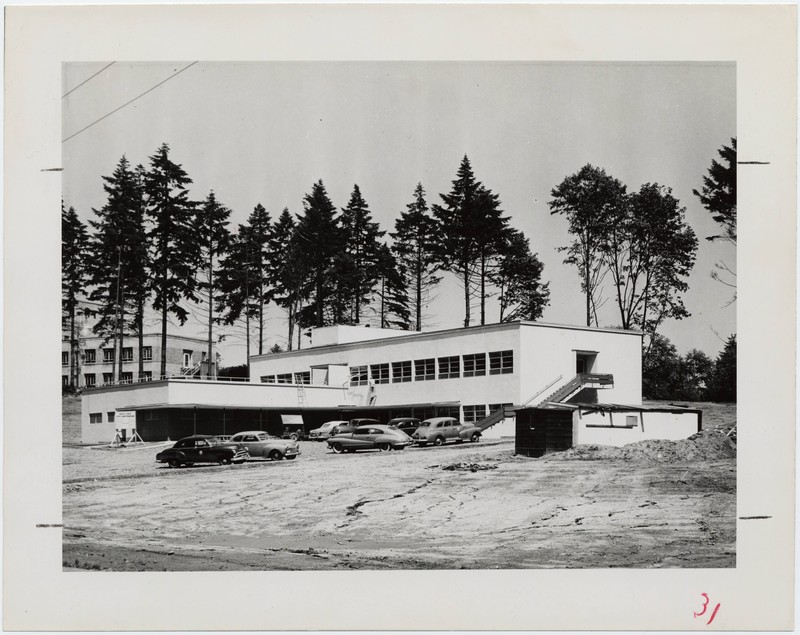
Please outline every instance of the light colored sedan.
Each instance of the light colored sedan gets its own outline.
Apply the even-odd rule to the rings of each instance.
[[[401,450],[412,444],[411,438],[403,432],[395,428],[380,424],[361,426],[350,432],[335,435],[326,440],[333,453],[352,452],[363,449],[378,449],[382,451]]]
[[[462,443],[466,440],[473,442],[479,441],[481,434],[481,429],[471,424],[463,424],[451,417],[433,417],[422,422],[412,435],[413,441],[421,447],[425,447],[429,443],[438,446],[451,441]]]
[[[285,440],[270,435],[262,431],[244,431],[236,434],[231,437],[230,442],[240,444],[246,447],[251,457],[261,457],[273,460],[280,460],[284,458],[291,460],[296,458],[301,453],[298,443],[292,440]]]
[[[334,430],[339,426],[347,424],[349,422],[342,420],[335,420],[324,423],[321,427],[314,429],[309,432],[309,439],[320,441],[327,439],[334,434]]]

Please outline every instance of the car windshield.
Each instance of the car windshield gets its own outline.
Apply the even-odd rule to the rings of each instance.
[[[209,444],[207,445],[217,445],[221,443],[221,440],[216,437],[210,437],[204,440]]]

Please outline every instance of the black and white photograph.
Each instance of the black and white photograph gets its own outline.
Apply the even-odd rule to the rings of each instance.
[[[734,63],[135,63],[114,61],[63,65],[62,376],[64,391],[64,568],[114,571],[648,567],[734,567],[736,562],[736,85]]]
[[[744,628],[735,604],[745,572],[767,566],[786,538],[787,467],[793,469],[793,436],[794,396],[782,345],[794,296],[783,268],[796,243],[781,184],[759,202],[789,163],[748,134],[754,65],[722,50],[706,54],[595,54],[587,44],[570,55],[504,53],[476,44],[473,54],[381,54],[381,46],[359,32],[350,53],[296,53],[322,23],[355,32],[397,17],[399,33],[427,32],[398,6],[379,11],[328,7],[329,23],[298,10],[253,8],[286,54],[203,53],[203,46],[158,46],[136,57],[125,44],[86,55],[79,45],[49,58],[47,97],[52,151],[36,152],[36,176],[47,195],[31,211],[54,240],[45,263],[14,271],[11,292],[40,265],[47,271],[36,294],[47,305],[48,346],[61,338],[61,381],[41,397],[53,419],[35,423],[61,464],[42,465],[57,492],[32,525],[55,583],[82,595],[110,580],[152,581],[165,592],[179,579],[212,609],[203,580],[233,580],[219,601],[246,585],[244,573],[262,576],[271,607],[312,608],[333,579],[321,606],[334,607],[330,624],[312,615],[210,622],[148,616],[97,628],[582,628]],[[643,598],[628,622],[599,598],[635,589],[673,611],[655,622]],[[564,599],[564,622],[544,601],[570,589],[570,578],[598,594]],[[500,43],[499,28],[527,10],[485,11],[486,29]],[[367,611],[338,586],[383,588]],[[446,579],[447,593],[412,617],[414,596],[421,600]],[[594,12],[586,7],[564,33],[587,33]],[[537,589],[544,593],[514,618],[508,610]],[[482,32],[477,17],[459,9],[470,33]],[[772,543],[757,566],[751,554],[759,542]],[[95,625],[77,608],[70,625]],[[439,25],[448,10],[419,12]],[[196,8],[206,18],[234,15]],[[55,308],[55,284],[60,277],[60,313]],[[772,457],[764,436],[782,448]],[[579,619],[580,605],[598,622]],[[92,25],[89,8],[77,21]],[[449,614],[466,600],[462,617]]]

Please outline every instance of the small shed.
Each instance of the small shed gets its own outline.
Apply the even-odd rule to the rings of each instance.
[[[524,408],[515,411],[516,417],[516,430],[515,453],[530,457],[540,457],[548,453],[569,449],[573,444],[573,413],[572,409],[550,408]]]

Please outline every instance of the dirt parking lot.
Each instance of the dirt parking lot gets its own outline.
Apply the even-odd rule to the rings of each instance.
[[[157,445],[139,450],[103,450],[65,446],[63,472],[64,567],[124,571],[163,570],[394,569],[633,567],[735,567],[736,451],[714,449],[707,458],[697,459],[704,446],[698,441],[690,452],[665,453],[653,446],[645,453],[630,452],[615,460],[612,454],[573,453],[570,457],[532,459],[514,456],[512,440],[379,453],[332,454],[324,443],[301,442],[302,456],[293,462],[252,460],[242,465],[172,469],[154,462]]]

